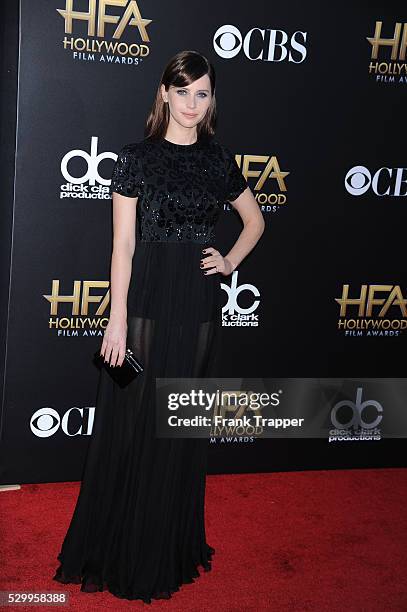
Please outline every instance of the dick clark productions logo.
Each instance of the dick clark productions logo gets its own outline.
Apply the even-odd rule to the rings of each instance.
[[[87,199],[110,199],[109,188],[111,181],[111,177],[105,178],[99,173],[99,166],[105,159],[117,160],[117,154],[109,151],[98,153],[98,137],[91,136],[90,151],[79,149],[74,149],[66,153],[61,160],[61,174],[67,182],[60,187],[60,199],[72,198]],[[85,166],[85,172],[81,174],[78,172],[74,174],[70,168],[72,164],[76,164],[82,170]]]
[[[221,282],[221,288],[226,292],[228,297],[227,302],[222,309],[222,326],[254,327],[259,325],[259,317],[254,312],[260,304],[260,300],[256,299],[248,306],[244,307],[239,304],[238,299],[241,292],[246,291],[252,293],[254,297],[259,297],[261,292],[253,285],[247,283],[237,286],[238,275],[238,271],[233,271],[230,286]]]
[[[363,387],[357,387],[356,400],[347,399],[337,402],[333,407],[331,411],[331,421],[334,428],[329,431],[329,442],[342,441],[355,439],[362,440],[381,440],[381,431],[378,427],[383,418],[383,407],[377,400],[371,399],[362,401]],[[375,415],[374,420],[365,420],[364,410]],[[345,415],[350,412],[350,419]]]

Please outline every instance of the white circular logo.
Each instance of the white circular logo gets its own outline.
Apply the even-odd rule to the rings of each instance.
[[[236,270],[232,275],[231,287],[221,282],[221,288],[224,289],[228,296],[228,300],[226,304],[222,309],[222,312],[228,312],[228,314],[233,314],[236,312],[243,315],[249,314],[256,310],[261,300],[254,300],[252,305],[247,308],[240,307],[237,300],[239,295],[243,290],[251,291],[255,297],[259,297],[260,293],[254,285],[248,283],[237,286],[237,277],[238,273]]]
[[[220,57],[227,59],[235,57],[240,51],[242,44],[242,36],[239,30],[235,26],[228,24],[230,25],[224,25],[218,28],[213,37],[213,45],[216,52]]]
[[[111,159],[116,162],[118,155],[112,152],[97,153],[98,147],[98,137],[92,136],[91,139],[91,149],[90,154],[87,152],[79,149],[70,151],[64,156],[61,162],[61,172],[65,180],[73,184],[82,184],[87,182],[91,185],[95,185],[97,180],[98,184],[106,185],[110,185],[110,179],[105,179],[101,177],[98,171],[99,163],[104,159]],[[68,162],[75,157],[81,157],[87,162],[87,171],[82,177],[75,177],[70,174],[68,170]]]
[[[69,408],[61,418],[57,411],[49,407],[44,407],[37,410],[32,416],[30,422],[30,428],[34,435],[41,438],[51,437],[60,429],[66,435],[70,437],[81,435],[91,435],[94,421],[95,411],[95,407],[83,407],[85,408],[73,407]],[[75,414],[73,426],[70,423],[70,417]],[[77,429],[73,431],[72,430],[76,425]]]
[[[372,179],[371,174],[367,168],[363,166],[355,166],[348,171],[345,178],[345,187],[348,192],[353,195],[361,195],[365,193],[369,188],[371,184]]]
[[[30,421],[30,427],[32,432],[38,437],[44,438],[52,436],[58,429],[60,425],[60,417],[57,411],[47,406],[36,411],[33,415]]]
[[[364,428],[365,429],[373,429],[380,423],[383,417],[379,414],[373,422],[365,422],[363,416],[363,410],[368,406],[372,406],[376,409],[377,413],[381,413],[383,412],[383,408],[379,402],[375,400],[366,400],[362,403],[362,394],[363,388],[357,388],[356,402],[349,400],[344,400],[337,403],[331,410],[331,420],[334,426],[339,429],[348,429],[355,426]],[[352,416],[347,422],[343,422],[338,419],[338,411],[342,406],[350,407],[352,411]]]

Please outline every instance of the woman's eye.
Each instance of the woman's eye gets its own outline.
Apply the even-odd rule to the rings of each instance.
[[[199,96],[204,98],[207,97],[207,93],[203,92],[199,92],[198,94]],[[177,90],[177,94],[182,94],[186,93],[186,90]]]

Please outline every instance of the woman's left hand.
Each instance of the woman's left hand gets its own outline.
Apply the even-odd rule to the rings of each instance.
[[[234,269],[232,263],[226,258],[221,255],[214,247],[208,247],[203,250],[203,257],[201,261],[201,268],[206,276],[207,275],[218,273],[218,272],[225,276],[226,276],[232,273]]]

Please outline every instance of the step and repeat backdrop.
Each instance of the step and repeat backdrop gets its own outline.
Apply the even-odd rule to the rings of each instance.
[[[112,236],[112,208],[109,193],[111,170],[122,145],[143,139],[144,126],[164,66],[178,50],[194,49],[209,57],[217,72],[218,139],[232,150],[264,216],[266,229],[259,243],[233,274],[220,280],[223,288],[221,377],[274,379],[286,415],[313,414],[317,425],[308,436],[263,438],[256,430],[225,428],[224,435],[208,440],[210,473],[385,465],[395,464],[406,432],[400,419],[406,394],[405,363],[407,312],[405,245],[407,177],[404,126],[407,80],[407,25],[401,2],[325,3],[317,0],[278,2],[219,2],[207,10],[199,0],[160,2],[156,0],[21,0],[14,212],[5,383],[2,410],[1,483],[79,480],[94,421],[98,371],[91,361],[109,317],[109,283]],[[216,246],[224,255],[238,236],[243,224],[231,205],[225,202]]]

